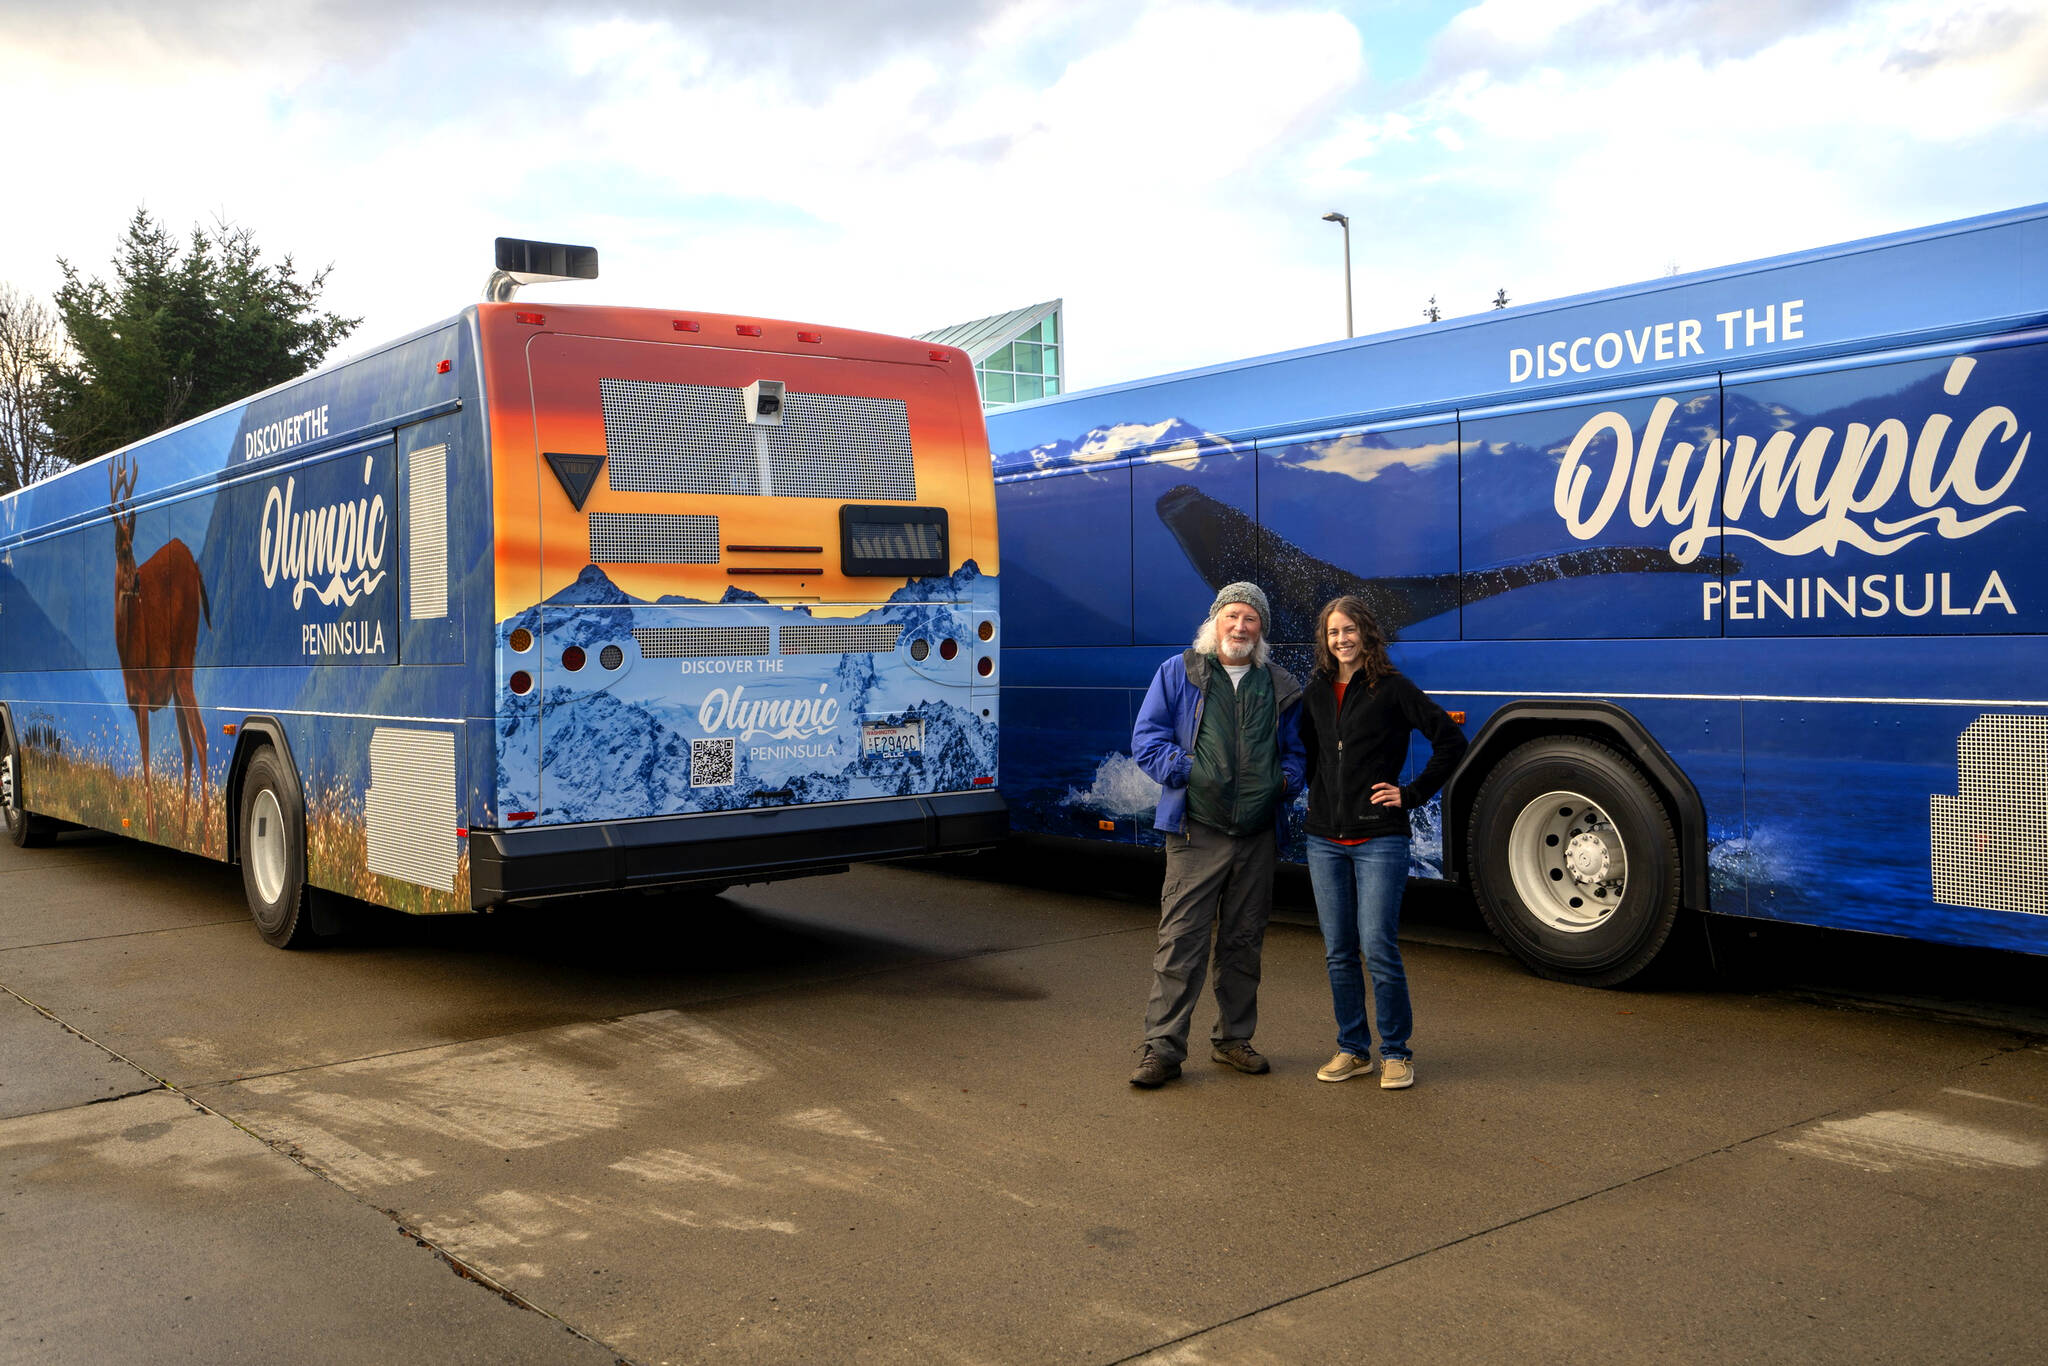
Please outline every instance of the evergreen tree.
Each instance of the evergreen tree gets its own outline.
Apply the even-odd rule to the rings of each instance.
[[[194,229],[189,245],[138,208],[112,261],[114,280],[87,279],[60,257],[64,280],[55,301],[69,341],[69,355],[47,371],[50,403],[47,418],[56,454],[69,461],[85,460],[299,375],[312,368],[361,322],[317,309],[331,265],[302,280],[288,254],[276,263],[265,262],[251,230],[224,221]]]

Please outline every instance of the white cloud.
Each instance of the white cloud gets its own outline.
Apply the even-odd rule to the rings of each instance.
[[[19,0],[0,21],[15,125],[61,127],[63,136],[16,138],[9,171],[36,211],[0,220],[1,278],[47,295],[59,253],[97,273],[138,202],[177,228],[224,213],[309,267],[335,261],[327,304],[367,316],[358,345],[446,317],[477,295],[496,233],[595,243],[606,275],[593,286],[545,286],[534,296],[739,312],[912,333],[1062,295],[1067,302],[1069,378],[1101,383],[1335,339],[1343,324],[1342,238],[1321,213],[1349,212],[1359,331],[1414,325],[1431,293],[1453,314],[1483,309],[1500,286],[1518,303],[1994,209],[2036,198],[2048,127],[2048,20],[2037,3],[1795,0],[1757,8],[1696,0],[1483,0],[1448,22],[1421,76],[1398,87],[1375,81],[1359,26],[1338,12],[1216,0],[951,2],[916,0],[837,10],[719,0],[688,8],[621,0],[598,18],[530,0],[502,0],[506,20],[452,0],[350,9],[304,0],[210,11],[209,27],[187,32],[142,4]]]

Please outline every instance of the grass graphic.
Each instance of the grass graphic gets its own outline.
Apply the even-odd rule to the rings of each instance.
[[[24,796],[35,812],[190,853],[224,860],[227,851],[226,802],[219,783],[210,781],[202,804],[195,775],[188,815],[181,765],[154,768],[148,786],[155,805],[156,832],[147,829],[144,783],[140,770],[129,771],[106,756],[106,749],[23,747]],[[371,872],[368,866],[367,833],[359,799],[339,783],[309,794],[306,816],[306,868],[310,885],[406,913],[439,914],[469,912],[469,857],[466,845],[461,849],[451,893]]]

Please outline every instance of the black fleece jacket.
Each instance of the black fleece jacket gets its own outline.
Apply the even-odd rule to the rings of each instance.
[[[1340,717],[1332,678],[1317,673],[1305,687],[1299,730],[1306,753],[1309,796],[1305,832],[1333,839],[1372,838],[1409,833],[1408,812],[1439,792],[1467,748],[1467,739],[1446,712],[1403,675],[1393,672],[1368,689],[1360,673],[1347,685]],[[1431,758],[1413,783],[1401,787],[1401,808],[1373,805],[1369,797],[1376,782],[1398,783],[1413,731],[1420,731],[1432,746]]]

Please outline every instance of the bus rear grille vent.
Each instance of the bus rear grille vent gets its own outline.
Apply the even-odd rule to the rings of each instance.
[[[1958,739],[1958,793],[1930,796],[1931,849],[1930,856],[1933,900],[1939,904],[2048,915],[2048,887],[2041,872],[2040,851],[2048,842],[2048,792],[2039,777],[2048,766],[2048,716],[1986,714],[1974,719]]]
[[[746,422],[741,388],[603,378],[600,385],[608,457],[605,475],[613,491],[732,495],[769,495],[859,501],[917,501],[917,492],[906,405],[901,399],[786,392],[781,426],[752,426]]]
[[[743,627],[676,627],[634,628],[631,633],[639,644],[643,658],[697,658],[727,656],[767,656],[770,652],[770,628],[766,626]]]
[[[780,647],[783,654],[878,653],[894,651],[903,628],[896,624],[794,624],[781,626]]]
[[[593,512],[590,516],[591,559],[593,563],[666,564],[715,564],[719,562],[720,544],[719,521],[717,516],[697,514],[622,513]]]

